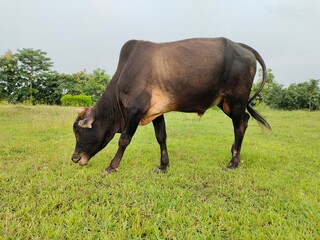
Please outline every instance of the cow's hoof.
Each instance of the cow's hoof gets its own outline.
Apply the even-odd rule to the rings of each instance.
[[[227,165],[225,169],[228,170],[232,170],[237,168],[238,167],[231,163],[228,165]]]
[[[162,173],[166,173],[166,169],[157,168],[154,172],[158,174]]]
[[[238,167],[240,160],[239,158],[233,157],[229,164],[228,163],[227,170],[237,169],[236,168]]]
[[[109,175],[114,172],[118,171],[118,168],[115,169],[111,168],[108,167],[108,168],[101,172],[101,176],[105,177],[105,176]]]

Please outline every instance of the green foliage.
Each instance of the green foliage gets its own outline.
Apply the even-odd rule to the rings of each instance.
[[[36,95],[38,91],[37,86],[42,84],[44,79],[43,75],[48,73],[53,65],[53,63],[50,58],[46,57],[47,53],[40,50],[41,49],[35,50],[31,48],[27,49],[18,50],[15,56],[18,62],[18,71],[19,75],[18,82],[20,82],[22,92],[16,91],[19,96],[19,101],[26,101],[29,97],[29,102],[34,105],[34,95]],[[29,88],[29,94],[26,94],[28,91]]]
[[[320,183],[319,174],[320,170],[319,151],[320,137],[319,112],[295,111],[278,111],[266,109],[257,109],[264,114],[273,128],[272,132],[265,131],[254,121],[250,119],[242,149],[242,162],[238,169],[231,171],[224,170],[231,156],[230,149],[233,142],[233,132],[231,120],[220,111],[209,111],[199,120],[196,114],[170,113],[166,115],[170,167],[166,174],[157,174],[152,171],[159,165],[159,146],[155,137],[152,124],[138,128],[133,140],[127,149],[118,172],[103,178],[99,174],[108,164],[118,149],[118,136],[100,153],[93,158],[86,167],[80,167],[70,160],[75,141],[71,126],[76,117],[75,109],[70,107],[44,106],[16,106],[0,106],[0,238],[5,239],[320,239],[320,213],[319,209]]]
[[[18,81],[19,77],[18,70],[18,61],[10,50],[9,50],[2,56],[0,56],[0,100],[6,100],[12,102],[14,102],[16,95],[11,93],[17,91],[15,90],[21,88]]]
[[[83,94],[74,96],[70,94],[66,94],[61,98],[61,102],[63,106],[72,106],[87,107],[92,106],[93,102],[91,96],[81,95]]]
[[[41,79],[41,84],[36,85],[36,93],[34,96],[34,100],[33,100],[35,104],[43,104],[54,105],[52,104],[58,105],[60,104],[60,100],[63,94],[63,90],[64,80],[59,73],[55,72],[49,72],[51,73],[42,74],[42,75],[38,77]]]
[[[289,104],[287,104],[287,107],[291,109],[289,110],[297,109],[301,109],[318,110],[320,107],[320,95],[319,80],[316,80],[312,79],[308,82],[305,82],[297,84],[291,84],[288,88],[285,97],[290,100]]]
[[[91,96],[94,102],[97,102],[98,100],[101,96],[105,88],[110,81],[111,80],[110,76],[105,73],[105,70],[99,69],[96,70],[95,69],[91,75],[90,74],[88,79],[85,83],[83,89],[83,93]]]
[[[63,95],[68,94],[77,95],[82,94],[91,96],[94,102],[96,102],[102,94],[106,86],[110,81],[110,76],[105,73],[105,70],[97,69],[90,73],[83,71],[73,74],[62,74],[51,70],[53,64],[50,58],[46,57],[46,52],[39,50],[27,49],[23,49],[14,54],[9,49],[4,55],[0,57],[0,100],[4,100],[13,103],[19,103],[32,102],[32,104],[61,104],[60,100]]]
[[[312,79],[308,82],[305,82],[296,84],[292,84],[287,88],[280,84],[275,81],[272,69],[268,69],[267,82],[263,90],[256,99],[255,104],[262,102],[266,105],[274,109],[293,110],[303,109],[307,109],[311,111],[320,109],[320,91],[319,80]],[[253,85],[252,94],[257,90],[261,83],[262,79],[262,73],[260,68],[259,73],[260,79],[255,83]]]

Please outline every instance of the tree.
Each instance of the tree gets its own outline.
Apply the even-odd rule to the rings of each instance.
[[[311,78],[309,82],[304,82],[296,84],[292,84],[288,87],[284,100],[285,100],[283,106],[282,104],[282,108],[290,110],[300,109],[317,110],[320,108],[320,95],[319,80],[312,79]]]
[[[77,95],[83,94],[91,96],[95,103],[100,98],[106,86],[110,81],[111,77],[105,73],[105,70],[99,68],[93,71],[93,73],[88,73],[84,70],[74,74],[62,74],[50,70],[54,63],[46,56],[46,52],[39,50],[34,50],[29,48],[29,49],[18,50],[14,55],[10,50],[0,57],[0,99],[6,100],[13,103],[20,102],[29,102],[33,104],[60,104],[61,97],[66,94]]]
[[[83,88],[83,93],[92,97],[93,101],[96,102],[98,101],[107,85],[110,81],[111,77],[105,73],[105,70],[99,69],[99,68],[95,70],[94,69],[93,74],[91,74],[88,80],[85,84]]]
[[[99,99],[107,85],[111,81],[111,77],[105,73],[105,70],[99,68],[95,70],[94,69],[93,73],[88,73],[84,70],[74,74],[70,75],[60,75],[60,78],[64,78],[66,80],[60,83],[63,87],[63,95],[67,94],[76,95],[84,94],[92,97],[93,101],[95,102]]]
[[[283,85],[280,84],[275,81],[271,82],[273,83],[268,83],[264,92],[263,91],[263,95],[264,103],[268,106],[274,109],[279,109],[284,96],[284,92]]]
[[[20,77],[20,83],[22,95],[22,99],[23,101],[27,100],[26,88],[29,88],[29,100],[31,105],[33,102],[33,95],[37,90],[36,86],[46,79],[43,76],[43,74],[48,74],[50,70],[53,65],[53,63],[50,58],[46,57],[47,53],[40,50],[41,49],[35,50],[31,48],[25,49],[18,50],[18,51],[15,55],[18,61],[18,69]]]
[[[49,73],[44,73],[38,76],[39,82],[37,86],[36,93],[34,96],[33,102],[36,104],[47,104],[51,105],[55,104],[56,105],[60,104],[60,98],[62,97],[63,91],[62,86],[63,80],[58,72],[47,72]]]
[[[267,71],[266,83],[264,88],[263,89],[254,101],[253,104],[256,104],[262,102],[268,105],[267,100],[271,97],[271,93],[273,89],[280,89],[283,87],[277,83],[276,82],[274,79],[275,78],[274,76],[271,68],[268,68]],[[257,91],[260,86],[262,82],[262,69],[259,69],[258,74],[259,78],[256,83],[254,83],[252,87],[251,94],[252,95]]]
[[[0,100],[12,100],[14,99],[14,95],[12,94],[17,87],[18,87],[16,83],[16,82],[18,78],[18,63],[11,50],[8,50],[4,55],[0,56]]]
[[[309,97],[308,95],[309,105],[309,110],[319,110],[320,108],[320,80],[310,79],[308,88]]]
[[[284,88],[281,84],[277,83],[271,69],[269,67],[267,74],[267,80],[265,86],[254,102],[254,104],[261,102],[274,109],[294,110],[301,109],[308,109],[311,111],[320,109],[320,95],[319,80],[312,79],[308,82],[304,82],[296,84],[291,84],[288,88]],[[263,70],[259,69],[259,78],[257,82],[253,84],[252,91],[251,95],[257,90],[260,85],[262,81],[262,71]]]

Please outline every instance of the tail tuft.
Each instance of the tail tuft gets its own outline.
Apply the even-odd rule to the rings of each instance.
[[[260,125],[267,128],[268,130],[272,130],[271,127],[267,121],[255,110],[248,104],[247,107],[247,109],[250,114],[253,118],[257,120]]]

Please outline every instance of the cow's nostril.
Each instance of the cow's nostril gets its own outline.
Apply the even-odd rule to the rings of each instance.
[[[72,156],[71,160],[76,163],[78,163],[80,161],[82,156],[80,155],[72,155]]]

